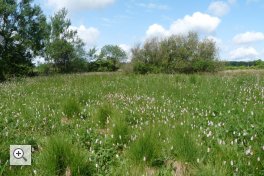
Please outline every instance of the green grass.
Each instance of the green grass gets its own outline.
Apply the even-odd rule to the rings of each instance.
[[[88,161],[89,155],[86,151],[81,149],[81,147],[73,144],[67,136],[63,135],[57,135],[49,138],[45,145],[44,144],[43,150],[37,161],[38,168],[37,172],[41,175],[65,175],[68,171],[68,174],[75,176],[87,176],[92,175],[95,169],[91,162]]]
[[[154,128],[144,130],[138,137],[131,145],[128,151],[128,156],[132,161],[135,164],[140,164],[153,165],[154,162],[155,164],[155,160],[158,160],[161,155],[162,151],[161,146],[161,140],[159,140],[158,133]]]
[[[68,167],[76,175],[84,175],[77,166],[93,170],[93,175],[145,175],[152,170],[157,175],[168,175],[174,171],[167,163],[180,162],[188,167],[188,174],[193,175],[264,175],[264,72],[256,70],[239,72],[235,71],[221,72],[217,74],[173,75],[162,75],[96,74],[57,75],[50,77],[43,77],[29,78],[0,84],[0,176],[19,175],[44,175],[48,172],[52,175],[64,175]],[[35,150],[32,155],[32,167],[9,166],[9,144],[31,144]]]

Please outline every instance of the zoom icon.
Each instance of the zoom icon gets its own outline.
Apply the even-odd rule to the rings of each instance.
[[[31,145],[10,145],[10,165],[31,165]]]

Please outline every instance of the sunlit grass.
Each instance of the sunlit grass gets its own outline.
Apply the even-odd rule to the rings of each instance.
[[[63,175],[67,168],[75,172],[74,162],[86,168],[91,163],[94,168],[94,175],[145,175],[152,173],[163,175],[175,172],[172,164],[179,163],[188,168],[188,174],[195,175],[259,175],[264,174],[264,88],[264,72],[259,72],[242,73],[244,74],[232,74],[222,73],[211,75],[207,74],[201,75],[124,75],[120,74],[110,75],[68,75],[32,78],[0,84],[0,175],[23,175],[45,175],[44,170],[57,170],[54,163],[59,161],[52,157],[62,155],[65,159],[65,163],[61,165]],[[34,148],[32,167],[7,167],[9,156],[9,144],[32,144]],[[68,161],[69,156],[77,159],[72,162]],[[42,158],[46,152],[50,158]],[[87,154],[84,159],[79,152]],[[68,137],[57,137],[62,133]],[[43,161],[41,166],[38,161]]]

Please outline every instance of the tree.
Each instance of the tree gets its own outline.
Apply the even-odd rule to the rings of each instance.
[[[1,75],[20,75],[27,74],[33,68],[32,59],[35,57],[43,54],[44,40],[47,35],[47,27],[46,18],[43,14],[39,6],[32,4],[32,0],[23,0],[19,1],[13,0],[0,0],[0,62],[1,66],[0,71],[0,77],[2,77]]]
[[[123,49],[116,45],[105,45],[101,50],[101,52],[99,56],[99,58],[105,60],[109,60],[113,61],[114,64],[117,65],[126,60],[127,58],[126,52]]]
[[[84,68],[85,60],[84,42],[77,36],[77,31],[70,29],[71,23],[69,19],[67,19],[67,9],[62,9],[55,14],[51,19],[50,26],[50,35],[47,41],[46,54],[46,58],[49,62],[54,64],[56,69],[60,72],[64,72],[79,71],[80,66]]]
[[[93,48],[90,48],[87,54],[88,56],[88,60],[91,61],[96,61],[98,57],[97,53],[96,55],[97,50],[94,46]]]
[[[208,71],[216,71],[218,63],[217,60],[217,49],[215,44],[213,41],[206,39],[200,41],[197,33],[190,32],[188,35],[175,35],[168,37],[164,39],[153,38],[146,41],[143,46],[139,45],[132,49],[132,61],[134,65],[134,71],[140,73],[150,73],[148,72],[156,73],[160,72],[171,73],[179,72],[184,73],[188,73]]]

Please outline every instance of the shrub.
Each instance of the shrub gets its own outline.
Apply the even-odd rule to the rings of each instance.
[[[136,62],[135,64],[134,62],[134,66],[133,71],[138,74],[146,74],[150,72],[151,70],[149,66],[145,64],[140,62]]]
[[[142,47],[139,45],[132,49],[132,62],[134,62],[134,71],[141,74],[152,73],[158,73],[162,72],[167,73],[174,73],[178,72],[182,73],[209,72],[216,71],[218,62],[217,61],[217,49],[215,44],[212,40],[205,39],[200,42],[198,34],[194,33],[190,33],[187,35],[177,35],[168,37],[164,39],[154,38],[146,41]]]
[[[66,173],[73,176],[88,176],[93,174],[94,170],[91,163],[88,160],[88,153],[84,150],[83,150],[79,147],[71,143],[69,138],[67,136],[63,135],[57,135],[49,138],[47,142],[43,148],[43,152],[42,150],[38,161],[39,171],[43,175],[57,175],[61,176],[63,175],[67,175]]]

